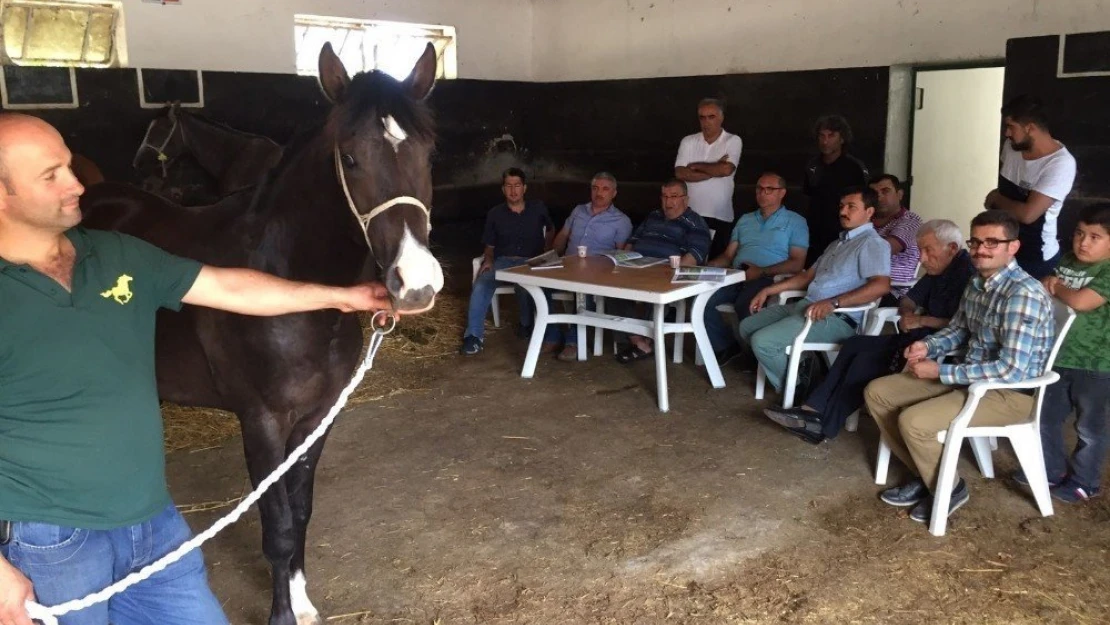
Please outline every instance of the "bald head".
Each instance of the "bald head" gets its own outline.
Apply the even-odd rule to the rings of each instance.
[[[0,183],[9,195],[14,195],[15,191],[11,177],[11,170],[6,159],[24,150],[35,146],[64,144],[64,140],[55,128],[48,123],[36,117],[24,114],[7,112],[0,114]]]

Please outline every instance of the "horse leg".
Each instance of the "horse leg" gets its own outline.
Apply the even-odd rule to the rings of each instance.
[[[291,604],[298,625],[320,625],[324,622],[308,597],[305,570],[305,550],[307,530],[313,507],[314,474],[327,437],[325,433],[293,467],[283,480],[291,509],[294,528],[294,551],[290,566],[291,574]],[[297,423],[287,445],[288,451],[292,451],[306,439],[320,422],[327,412],[320,411]]]
[[[261,497],[258,504],[262,523],[263,553],[271,564],[273,586],[272,605],[269,625],[297,625],[291,606],[290,587],[290,564],[294,551],[294,528],[288,494],[284,485],[285,477]],[[274,418],[266,412],[258,412],[241,419],[245,454],[252,483],[255,487],[284,460],[285,447],[285,436]]]

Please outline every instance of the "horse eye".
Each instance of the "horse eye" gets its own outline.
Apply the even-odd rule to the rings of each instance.
[[[356,166],[356,162],[353,156],[349,154],[342,154],[341,159],[344,165],[349,168],[352,168]]]

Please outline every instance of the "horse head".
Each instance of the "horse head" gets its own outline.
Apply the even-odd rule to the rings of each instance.
[[[151,174],[155,169],[160,168],[162,178],[166,176],[168,168],[185,150],[182,131],[179,117],[181,113],[179,105],[175,103],[165,108],[165,113],[153,119],[149,124],[142,140],[133,158],[132,167]]]
[[[430,308],[443,284],[442,268],[428,249],[432,189],[430,157],[434,144],[434,131],[430,112],[424,101],[435,83],[436,57],[433,46],[429,44],[407,78],[402,82],[378,70],[358,74],[351,79],[329,43],[324,45],[319,58],[319,79],[324,92],[333,105],[325,125],[325,136],[331,141],[337,181],[353,218],[351,222],[372,253],[397,310],[403,312],[418,312]]]

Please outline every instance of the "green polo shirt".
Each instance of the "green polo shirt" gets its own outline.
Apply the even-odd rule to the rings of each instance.
[[[201,269],[201,264],[174,256],[140,240],[123,234],[75,228],[65,233],[77,250],[71,292],[29,266],[0,261],[0,519],[38,522],[91,529],[110,529],[146,521],[170,503],[165,481],[162,424],[156,386],[154,348],[156,311],[163,307],[177,310]]]

